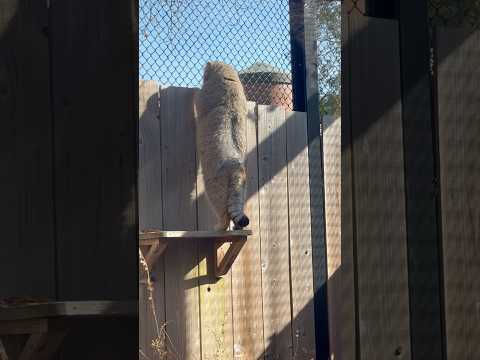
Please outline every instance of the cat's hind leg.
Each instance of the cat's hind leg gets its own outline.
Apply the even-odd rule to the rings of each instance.
[[[243,164],[237,164],[231,167],[231,169],[227,192],[228,196],[227,200],[228,204],[227,211],[234,224],[234,231],[245,227],[249,225],[249,219],[244,212],[244,206],[246,194],[246,171]]]
[[[227,208],[227,197],[228,185],[229,179],[226,173],[219,173],[215,178],[209,179],[205,181],[205,185],[207,193],[207,197],[215,212],[217,218],[217,222],[215,226],[215,231],[223,231],[228,229],[230,223],[230,219],[228,215]]]

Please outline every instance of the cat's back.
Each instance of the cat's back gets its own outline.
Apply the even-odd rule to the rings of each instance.
[[[236,71],[232,66],[218,62],[209,62],[205,68],[204,79],[202,87],[198,92],[196,98],[196,105],[198,113],[200,117],[204,116],[213,111],[219,112],[218,108],[222,108],[227,112],[237,112],[241,115],[246,114],[247,102],[242,84]]]

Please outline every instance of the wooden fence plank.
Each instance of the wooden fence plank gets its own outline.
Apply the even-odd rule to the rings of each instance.
[[[291,325],[289,257],[288,226],[288,208],[285,113],[284,109],[278,107],[258,105],[258,123],[260,198],[261,248],[264,327],[265,356],[277,359],[284,359],[291,358],[292,352],[292,334]],[[273,173],[273,169],[279,170]]]
[[[432,181],[436,176],[436,148],[432,118],[432,83],[430,75],[430,50],[431,38],[428,19],[428,11],[431,1],[403,0],[396,3],[399,22],[402,83],[402,109],[404,136],[405,180],[406,189],[408,273],[410,305],[410,319],[412,359],[444,360],[442,339],[441,274],[441,262],[437,207],[437,199],[434,195],[436,183]],[[378,5],[386,5],[384,1],[378,1]],[[390,2],[392,8],[395,2]]]
[[[52,121],[51,114],[49,54],[48,38],[43,35],[42,28],[48,23],[48,12],[43,3],[12,0],[0,2],[0,184],[0,194],[1,202],[0,215],[2,226],[2,243],[0,254],[0,296],[35,296],[55,298],[55,261],[52,156]]]
[[[478,206],[480,199],[478,180],[480,176],[480,161],[478,157],[480,150],[480,125],[478,121],[478,115],[480,108],[480,96],[478,90],[480,83],[480,72],[478,66],[480,55],[480,32],[466,29],[456,29],[438,28],[437,33],[438,73],[438,117],[440,168],[442,237],[443,245],[445,320],[447,358],[452,359],[474,359],[480,357],[480,329],[478,318],[480,311],[480,280],[478,276],[480,272],[480,261],[478,255],[480,251],[480,210]]]
[[[292,326],[294,358],[309,360],[316,359],[314,298],[312,256],[312,247],[310,203],[307,126],[306,114],[298,112],[288,112],[286,119],[287,139],[286,143],[288,182],[288,201],[291,277]]]
[[[232,316],[232,283],[231,272],[220,279],[216,278],[214,272],[213,241],[201,241],[199,244],[199,271],[200,287],[199,285],[200,299],[201,337],[202,359],[216,359],[220,360],[233,359],[233,339]],[[202,171],[200,164],[198,164],[197,189],[197,200],[198,208],[197,213],[199,230],[214,230],[217,220],[214,212],[206,197]]]
[[[161,185],[162,179],[161,172],[162,168],[161,155],[160,130],[159,109],[159,97],[158,99],[159,85],[154,81],[139,81],[139,88],[140,95],[139,102],[139,209],[139,230],[142,231],[146,229],[163,229],[162,190]]]
[[[350,17],[350,23],[356,30],[350,46],[352,60],[350,64],[352,132],[355,233],[358,279],[359,340],[361,359],[384,359],[399,353],[406,359],[410,358],[409,306],[406,243],[404,166],[402,130],[398,26],[397,21],[369,18],[353,11]],[[367,82],[369,91],[364,91]]]
[[[161,173],[162,168],[161,157],[159,110],[159,85],[154,81],[139,81],[139,192],[139,227],[141,231],[147,229],[163,229]],[[161,328],[165,321],[164,257],[162,256],[157,262],[153,269],[149,269],[151,278],[153,282],[153,294],[149,293],[147,286],[144,282],[139,285],[139,321],[140,325],[139,340],[139,348],[150,358],[154,358],[154,349],[151,342],[157,338],[165,344],[165,339],[162,332],[157,330],[157,322]],[[147,280],[141,269],[139,278]],[[151,309],[153,304],[155,308]]]
[[[245,211],[250,220],[249,228],[253,233],[248,239],[232,267],[232,290],[233,312],[234,344],[234,357],[242,359],[259,359],[263,357],[264,349],[263,323],[261,259],[260,254],[260,228],[258,182],[257,143],[257,115],[254,102],[248,102],[248,118],[246,130],[247,158],[246,162],[247,170],[247,199],[245,207]]]
[[[137,191],[138,111],[137,42],[138,36],[133,21],[136,17],[136,9],[130,1],[119,2],[112,8],[110,2],[101,0],[92,5],[85,2],[51,2],[49,34],[52,57],[54,104],[56,215],[57,238],[59,298],[64,300],[107,299],[136,299],[138,295],[138,279],[137,275],[138,253],[137,244],[138,230],[136,205]]]
[[[339,317],[338,322],[342,324],[337,338],[330,337],[330,356],[340,360],[348,360],[352,359],[359,360],[357,343],[358,335],[358,294],[356,290],[356,270],[357,266],[355,255],[356,251],[355,234],[354,229],[355,225],[353,195],[353,163],[351,102],[353,101],[350,84],[352,55],[351,49],[356,30],[350,23],[350,15],[356,11],[351,11],[354,5],[352,0],[342,2],[341,8],[342,16],[342,26],[341,97],[342,101],[341,112],[342,119],[341,134],[341,201],[340,268],[337,272],[336,280],[331,281],[339,281],[339,296],[329,290],[329,301],[338,305]]]
[[[340,338],[342,326],[340,309],[341,289],[341,284],[340,273],[342,264],[341,257],[341,157],[341,119],[330,116],[323,116],[324,134],[324,167],[325,189],[325,212],[328,270],[328,282],[327,287],[329,318],[330,355],[337,359],[342,352]]]
[[[197,230],[196,179],[197,181],[195,126],[193,112],[193,99],[194,89],[178,88],[165,88],[160,93],[160,114],[162,157],[162,196],[164,204],[164,229],[169,230]],[[167,332],[173,342],[173,347],[180,358],[187,360],[200,359],[200,330],[198,280],[198,242],[195,238],[187,241],[175,242],[168,246],[165,255],[165,287]]]

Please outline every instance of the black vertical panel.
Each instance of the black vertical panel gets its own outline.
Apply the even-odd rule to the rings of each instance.
[[[428,16],[426,0],[403,0],[398,2],[399,12],[402,95],[406,197],[407,213],[407,230],[409,277],[410,315],[412,358],[429,360],[442,359],[442,347],[440,273],[439,243],[435,186],[435,162],[432,119],[431,89],[430,85]]]
[[[305,59],[304,34],[305,30],[304,21],[304,0],[289,0],[290,33],[291,51],[292,80],[293,98],[293,103],[294,111],[306,112],[306,104],[305,100],[306,96],[305,79]]]
[[[21,295],[49,297],[55,297],[53,204],[52,175],[52,147],[48,39],[46,35],[47,17],[47,10],[45,2],[24,0],[6,0],[0,2],[0,223],[1,230],[0,267],[0,297]]]
[[[137,2],[132,0],[111,1],[107,0],[91,1],[53,1],[51,11],[51,29],[54,111],[56,209],[59,297],[64,300],[134,299],[138,296],[137,269],[137,186],[138,58],[136,18]]]

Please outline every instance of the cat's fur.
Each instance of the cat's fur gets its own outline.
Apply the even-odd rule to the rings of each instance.
[[[205,65],[202,89],[195,95],[195,102],[197,137],[197,146],[204,178],[206,194],[218,217],[217,230],[226,230],[232,219],[236,229],[242,228],[248,225],[249,219],[244,213],[244,205],[246,193],[245,146],[245,131],[247,112],[247,102],[242,85],[236,71],[232,66],[219,62],[209,62]]]

